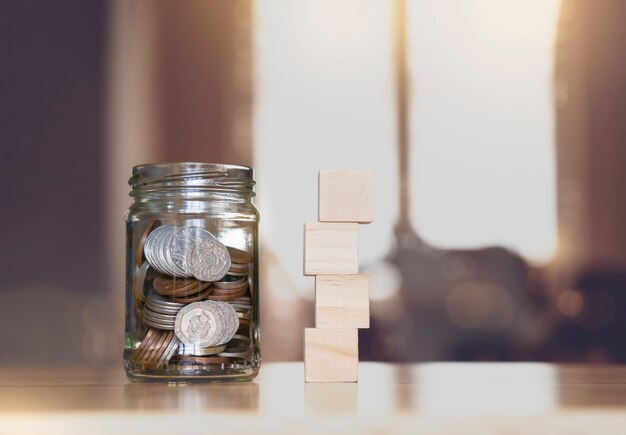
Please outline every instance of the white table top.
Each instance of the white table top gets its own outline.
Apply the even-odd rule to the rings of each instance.
[[[83,368],[48,368],[42,369],[0,368],[0,433],[169,433],[217,433],[214,431],[253,433],[417,433],[495,433],[616,433],[626,431],[626,367],[577,365],[569,366],[532,363],[441,363],[406,365],[361,363],[358,384],[304,384],[303,363],[273,363],[264,365],[260,376],[255,382],[232,384],[202,384],[178,385],[129,383],[121,369]]]

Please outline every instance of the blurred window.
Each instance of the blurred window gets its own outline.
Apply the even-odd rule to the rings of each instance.
[[[460,248],[498,245],[512,248],[532,261],[550,260],[556,247],[554,119],[551,92],[552,69],[559,0],[490,0],[452,1],[408,0],[408,53],[411,83],[411,113],[413,221],[418,233],[438,248]],[[393,225],[398,214],[394,84],[392,48],[392,3],[373,0],[295,0],[258,2],[255,7],[256,96],[255,105],[255,165],[257,170],[259,202],[263,214],[262,237],[297,288],[312,288],[312,282],[302,277],[302,242],[303,222],[317,219],[317,171],[322,168],[373,168],[375,172],[375,224],[361,227],[361,256],[363,263],[383,257],[393,245]]]
[[[552,79],[559,0],[488,0],[454,1],[408,0],[408,59],[413,88],[411,107],[413,218],[418,233],[433,245],[445,248],[471,248],[489,245],[505,246],[514,249],[531,261],[540,262],[550,260],[556,249],[555,125],[552,95]]]

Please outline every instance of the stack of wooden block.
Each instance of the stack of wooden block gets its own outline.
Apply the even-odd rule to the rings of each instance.
[[[305,223],[304,275],[315,275],[315,328],[306,328],[305,333],[305,382],[356,382],[358,378],[358,328],[369,328],[369,276],[359,274],[358,253],[358,225],[373,221],[373,171],[336,171],[322,170],[319,174],[319,221]]]

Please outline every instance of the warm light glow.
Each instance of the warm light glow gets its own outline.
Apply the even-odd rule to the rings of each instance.
[[[419,233],[428,241],[441,248],[471,248],[494,245],[512,248],[534,262],[548,261],[556,251],[556,216],[554,115],[551,88],[559,0],[474,0],[467,2],[416,0],[409,2],[409,62],[413,87],[411,117],[414,173],[412,186],[414,190],[413,217]]]

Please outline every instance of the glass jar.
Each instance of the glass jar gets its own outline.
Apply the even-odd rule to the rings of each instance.
[[[245,166],[203,163],[168,163],[135,166],[129,183],[134,201],[126,213],[127,237],[126,288],[126,335],[124,357],[126,373],[132,381],[183,382],[218,382],[250,380],[257,376],[260,365],[259,333],[258,230],[259,214],[252,201],[255,183],[252,168]]]

